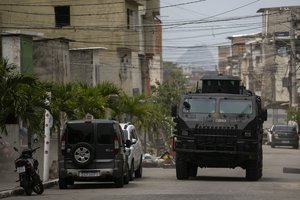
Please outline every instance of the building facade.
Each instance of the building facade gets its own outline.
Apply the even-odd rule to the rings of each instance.
[[[69,46],[71,49],[88,48],[101,48],[106,50],[99,52],[99,61],[95,61],[98,67],[93,71],[98,73],[93,79],[92,83],[99,83],[105,81],[110,81],[121,87],[124,91],[130,95],[144,93],[150,90],[150,80],[155,80],[162,81],[161,73],[151,73],[151,65],[155,66],[155,70],[162,71],[160,46],[157,46],[157,38],[161,38],[161,23],[158,19],[159,13],[159,0],[150,1],[142,0],[96,0],[62,1],[42,0],[37,3],[33,0],[25,0],[21,2],[17,0],[4,0],[0,2],[0,31],[3,32],[15,30],[19,30],[36,32],[44,34],[44,39],[62,38],[63,37],[69,40]],[[70,73],[74,71],[70,64]],[[83,63],[82,68],[86,68],[86,63]],[[75,68],[81,67],[76,64]],[[94,53],[94,58],[98,57]]]
[[[256,94],[261,95],[264,105],[268,110],[270,120],[269,125],[276,123],[286,123],[286,109],[290,106],[299,105],[300,67],[300,6],[291,6],[287,7],[261,8],[257,12],[262,14],[262,33],[239,35],[227,37],[231,40],[231,54],[224,64],[223,49],[219,46],[219,58],[221,65],[219,65],[219,71],[224,70],[224,66],[228,65],[231,75],[236,75],[240,76],[246,88],[253,90]]]

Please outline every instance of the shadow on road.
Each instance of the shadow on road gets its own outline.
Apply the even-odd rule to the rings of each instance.
[[[202,181],[225,181],[238,182],[242,182],[246,181],[244,177],[228,177],[212,176],[198,176],[193,178],[191,177],[190,176],[189,180]]]

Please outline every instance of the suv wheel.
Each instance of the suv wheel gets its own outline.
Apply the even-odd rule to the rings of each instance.
[[[121,174],[120,172],[120,177],[116,178],[115,183],[116,187],[118,188],[122,188],[124,185],[124,179],[123,168]]]
[[[95,152],[94,154],[94,149],[90,144],[86,143],[82,142],[84,143],[79,143],[75,145],[72,149],[72,159],[73,163],[79,167],[82,167],[87,165],[91,163],[94,158]]]
[[[128,184],[130,179],[130,172],[128,164],[127,165],[126,170],[127,172],[124,177],[124,184]]]

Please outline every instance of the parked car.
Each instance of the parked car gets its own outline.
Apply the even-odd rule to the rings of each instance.
[[[122,130],[118,122],[113,120],[99,119],[91,119],[89,118],[85,120],[76,120],[68,121],[65,126],[61,141],[61,148],[62,156],[59,156],[59,189],[66,189],[70,185],[74,184],[74,181],[110,181],[115,183],[116,187],[121,187],[129,182],[129,173],[128,158],[125,152],[125,147],[130,148],[130,142],[128,139],[124,145]]]
[[[128,156],[128,160],[129,170],[130,171],[129,176],[129,180],[131,180],[131,182],[134,178],[141,178],[142,176],[142,162],[143,154],[142,143],[138,136],[136,132],[136,129],[134,125],[130,123],[120,123],[121,126],[124,133],[124,140],[128,140],[132,142],[130,147],[126,147],[126,151]]]
[[[294,125],[273,125],[270,130],[270,144],[273,149],[276,146],[291,146],[296,149],[300,148],[299,147],[299,136],[297,131],[297,127]]]

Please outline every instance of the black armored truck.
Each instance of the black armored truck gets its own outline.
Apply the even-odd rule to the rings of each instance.
[[[261,98],[243,86],[242,87],[240,78],[235,76],[216,75],[202,77],[202,88],[198,89],[193,93],[188,93],[181,96],[179,105],[172,106],[172,116],[175,123],[173,146],[176,156],[176,175],[179,180],[186,179],[196,176],[198,167],[203,168],[233,168],[240,167],[246,170],[245,176],[247,181],[256,181],[262,177],[263,154],[262,149],[263,127],[263,122],[267,120],[267,111],[262,108]]]

